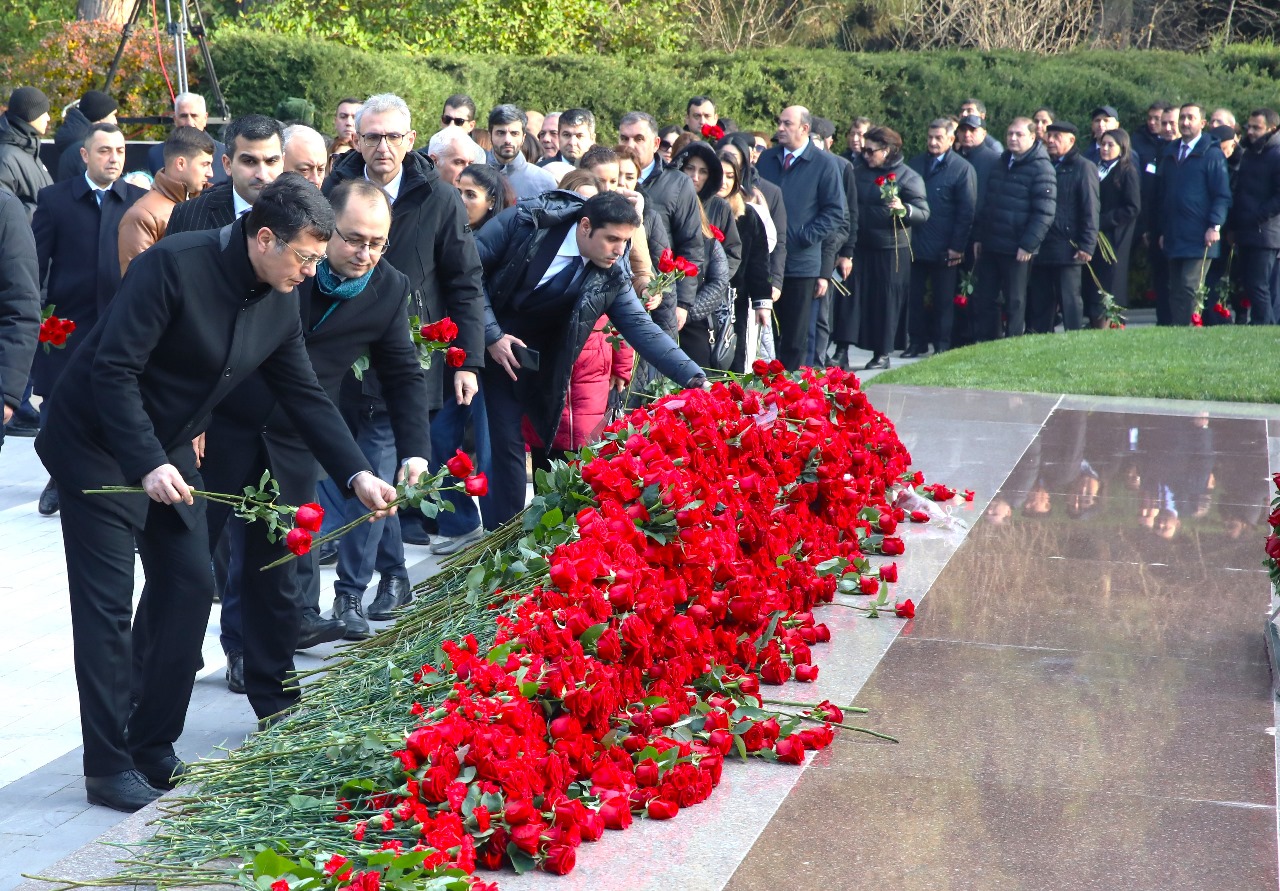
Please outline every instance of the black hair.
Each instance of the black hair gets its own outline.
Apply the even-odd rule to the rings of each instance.
[[[181,126],[174,129],[168,136],[163,144],[162,152],[166,167],[180,156],[190,159],[204,153],[213,155],[216,150],[216,143],[205,131],[189,126]]]
[[[102,123],[102,122],[91,125],[80,144],[86,147],[95,134],[100,133],[114,134],[122,132],[117,125],[110,123]]]
[[[594,115],[591,111],[581,108],[572,108],[560,113],[557,124],[558,131],[567,127],[574,127],[585,126],[590,132],[594,133],[596,129],[596,120]]]
[[[512,104],[505,104],[494,107],[488,114],[488,127],[491,131],[495,126],[520,122],[523,130],[528,131],[528,116],[525,111]]]
[[[486,164],[470,164],[459,173],[458,179],[467,176],[473,179],[486,193],[491,201],[491,208],[481,222],[481,226],[495,215],[516,203],[515,191],[506,176],[496,169]]]
[[[283,125],[276,119],[260,114],[247,114],[233,120],[226,129],[224,139],[228,157],[234,157],[237,150],[236,140],[241,137],[247,142],[258,142],[267,140],[274,136],[283,148]]]
[[[1269,129],[1274,129],[1280,125],[1280,115],[1273,108],[1256,108],[1249,113],[1248,117],[1262,117]]]
[[[1102,134],[1102,138],[1111,137],[1116,143],[1120,150],[1119,157],[1117,161],[1117,165],[1123,167],[1132,163],[1131,139],[1127,131],[1122,128],[1115,128]]]
[[[476,119],[476,106],[474,100],[469,96],[465,94],[455,94],[448,97],[444,103],[444,108],[466,108],[470,114],[472,120]]]
[[[599,145],[595,145],[586,152],[579,158],[577,166],[581,169],[591,168],[602,164],[617,163],[618,157],[615,151],[610,147]]]
[[[693,107],[709,103],[715,106],[714,100],[708,96],[699,95],[691,98],[686,105],[686,114]]]
[[[329,202],[314,185],[296,173],[286,171],[263,189],[246,217],[246,231],[251,235],[267,227],[281,240],[288,242],[301,233],[306,232],[326,243],[332,235],[335,224],[335,213]]]
[[[581,215],[586,218],[593,230],[605,226],[614,224],[640,226],[642,222],[640,216],[627,198],[619,193],[602,191],[585,202]]]

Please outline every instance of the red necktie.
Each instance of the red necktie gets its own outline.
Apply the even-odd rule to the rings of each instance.
[[[784,171],[789,170],[794,161],[794,154],[790,153],[784,153],[783,168]]]

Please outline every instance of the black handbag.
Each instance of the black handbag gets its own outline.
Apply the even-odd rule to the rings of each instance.
[[[731,368],[737,350],[738,338],[735,325],[736,317],[736,289],[729,288],[726,300],[709,314],[708,320],[710,329],[711,345],[710,365],[715,370],[726,371]]]

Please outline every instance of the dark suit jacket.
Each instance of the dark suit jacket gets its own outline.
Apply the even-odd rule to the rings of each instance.
[[[212,184],[217,185],[222,183],[229,182],[229,176],[223,164],[222,158],[226,152],[226,146],[218,140],[214,140],[215,148],[213,158],[213,173]],[[147,160],[149,172],[153,175],[164,167],[163,142],[153,146],[148,152]]]
[[[145,475],[163,464],[173,464],[189,480],[198,480],[191,440],[205,429],[213,409],[258,368],[321,465],[339,482],[370,468],[343,421],[317,380],[305,350],[295,291],[280,293],[259,282],[250,263],[243,224],[237,222],[223,230],[167,237],[136,259],[107,313],[70,360],[66,374],[55,391],[34,447],[58,485],[79,489],[138,484]],[[140,529],[145,525],[149,501],[145,495],[105,496],[122,517]],[[188,523],[194,523],[197,508],[175,505]]]
[[[781,187],[787,212],[787,253],[785,273],[787,277],[814,278],[822,275],[823,245],[826,238],[848,222],[844,183],[840,168],[842,162],[829,153],[812,146],[807,147],[791,167],[783,172],[783,147],[775,146],[762,154],[757,165],[759,175]]]
[[[400,459],[411,457],[430,458],[429,415],[426,375],[419,362],[409,332],[407,307],[410,290],[409,279],[384,260],[375,267],[369,282],[358,296],[341,302],[317,325],[332,302],[321,293],[313,276],[300,287],[299,313],[307,352],[320,384],[336,406],[341,388],[354,361],[367,354],[381,382]],[[254,374],[214,411],[214,424],[231,423],[286,435],[298,433],[261,373]]]
[[[175,206],[171,215],[166,232],[167,236],[188,232],[222,228],[235,220],[233,189],[229,182],[223,185],[217,185],[209,187],[196,197]]]
[[[100,207],[85,178],[81,175],[41,189],[32,223],[42,286],[46,289],[45,304],[56,304],[56,315],[74,320],[78,329],[70,336],[64,349],[38,353],[33,368],[35,392],[47,397],[70,357],[87,336],[114,297],[120,282],[117,235],[120,221],[127,209],[147,192],[118,179],[109,189]]]

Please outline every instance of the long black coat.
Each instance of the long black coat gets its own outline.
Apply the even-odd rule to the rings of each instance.
[[[976,212],[977,194],[977,175],[973,166],[954,151],[947,151],[936,166],[934,156],[924,152],[909,161],[909,167],[923,178],[930,215],[924,223],[913,227],[912,242],[915,261],[932,263],[946,262],[948,250],[963,254],[967,249]]]
[[[983,251],[1014,256],[1019,249],[1033,254],[1037,252],[1054,219],[1057,199],[1057,177],[1044,145],[1038,142],[1018,160],[1007,150],[991,169],[985,199],[979,201],[979,220],[975,228],[974,241],[982,244]]]
[[[1099,180],[1096,166],[1073,148],[1054,165],[1057,181],[1057,195],[1055,215],[1052,224],[1041,245],[1036,263],[1042,265],[1081,265],[1074,255],[1079,250],[1091,255],[1096,253],[1099,218]]]
[[[280,293],[258,282],[249,259],[243,224],[238,222],[225,229],[167,237],[137,258],[103,319],[84,340],[55,391],[34,447],[57,484],[76,489],[138,484],[147,473],[168,462],[190,480],[198,480],[191,440],[206,429],[212,410],[258,368],[320,463],[333,478],[344,483],[357,472],[371,469],[338,412],[317,381],[305,349],[295,291]],[[144,495],[103,496],[118,514],[139,529],[145,526],[150,500]],[[194,524],[202,506],[174,505],[189,526]]]
[[[857,246],[859,250],[894,250],[912,244],[912,230],[931,218],[924,180],[900,159],[896,164],[879,168],[861,167],[856,169],[859,221]],[[876,180],[891,173],[896,176],[899,198],[906,208],[906,215],[894,217]]]
[[[117,291],[121,277],[118,254],[118,232],[120,221],[129,207],[147,192],[138,187],[117,179],[104,196],[100,207],[85,178],[81,175],[58,183],[41,190],[32,224],[36,243],[41,284],[46,289],[45,304],[56,304],[56,315],[76,321],[77,330],[70,336],[64,349],[38,353],[33,368],[34,389],[37,394],[48,396],[67,363],[102,315]]]
[[[35,242],[22,205],[16,197],[0,189],[0,398],[13,409],[19,407],[36,347],[40,302]]]
[[[1242,143],[1238,150],[1241,155],[1229,224],[1237,246],[1248,248],[1280,249],[1280,131],[1275,131],[1257,143]]]
[[[1100,205],[1099,228],[1112,245],[1116,256],[1116,264],[1107,264],[1096,251],[1092,263],[1104,288],[1124,305],[1128,305],[1128,275],[1131,250],[1142,216],[1142,195],[1140,174],[1132,163],[1117,164],[1100,184]]]
[[[769,254],[770,281],[773,288],[781,289],[787,260],[787,240],[786,235],[788,222],[786,207],[780,187],[758,175],[753,175],[752,182],[760,191],[763,196],[777,235],[775,247]]]
[[[433,164],[418,152],[408,152],[403,163],[403,180],[392,208],[392,222],[389,235],[390,247],[384,259],[409,278],[411,293],[410,312],[426,324],[449,316],[460,330],[455,345],[466,351],[465,369],[476,370],[484,366],[484,302],[481,264],[467,216],[456,188],[443,184]],[[323,190],[327,196],[344,180],[364,178],[365,164],[359,152],[347,152],[326,179]],[[438,354],[427,374],[431,410],[443,406],[444,356]],[[362,391],[371,401],[380,399],[376,374],[365,374]]]

